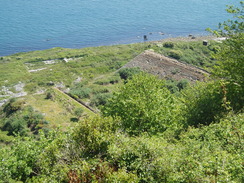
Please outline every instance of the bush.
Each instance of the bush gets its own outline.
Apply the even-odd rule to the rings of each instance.
[[[167,54],[168,56],[176,59],[180,59],[183,55],[183,53],[179,50],[170,50]]]
[[[11,143],[14,139],[14,137],[12,136],[8,136],[7,133],[9,132],[5,132],[0,130],[0,144],[2,142],[6,144],[7,144]]]
[[[90,98],[90,93],[93,91],[89,88],[77,88],[72,90],[71,89],[70,94],[74,96],[78,96],[80,98]]]
[[[76,108],[74,112],[75,116],[79,119],[82,115],[84,111],[82,108]]]
[[[114,120],[111,118],[93,117],[95,118],[91,118],[85,119],[81,122],[78,125],[74,130],[72,136],[72,137],[77,144],[82,150],[83,152],[83,156],[88,157],[92,157],[106,153],[108,145],[113,142],[113,134],[116,130],[118,125],[116,120]]]
[[[109,83],[112,84],[118,83],[120,79],[119,76],[113,76],[109,78]]]
[[[91,103],[94,107],[94,105],[97,106],[104,105],[109,101],[107,100],[113,96],[109,93],[98,93],[100,94],[96,94],[91,100]]]
[[[123,79],[125,80],[130,79],[135,75],[141,72],[142,71],[138,68],[124,68],[119,70],[119,74],[122,80]]]
[[[149,137],[145,136],[135,137],[128,138],[128,137],[122,135],[118,135],[114,143],[109,146],[108,153],[110,158],[109,161],[113,163],[118,167],[126,169],[128,173],[135,173],[141,182],[181,182],[178,175],[176,177],[178,167],[179,168],[183,158],[181,152],[183,148],[179,145],[176,147],[175,145],[167,143],[166,139],[162,137],[154,137],[156,136]]]
[[[46,95],[45,99],[54,101],[55,99],[55,94],[52,90],[48,90],[46,93]]]
[[[24,100],[19,100],[15,98],[11,98],[13,99],[9,99],[11,100],[3,106],[3,112],[8,116],[14,113],[19,110],[23,109],[25,103]]]
[[[194,86],[190,87],[187,89],[183,91],[183,99],[185,106],[184,115],[186,118],[186,125],[192,125],[197,126],[201,124],[204,125],[208,125],[212,122],[216,121],[217,118],[219,118],[223,117],[226,112],[228,112],[229,106],[229,104],[226,98],[226,94],[224,89],[223,91],[223,86],[224,86],[222,82],[218,81],[214,82],[213,80],[213,82],[205,83],[198,83]]]
[[[110,80],[108,79],[104,79],[96,81],[95,80],[94,84],[102,85],[106,85],[110,84]]]
[[[38,141],[31,137],[27,137],[23,138],[19,137],[16,137],[11,148],[0,149],[0,177],[1,181],[6,182],[16,182],[18,181],[27,182],[27,180],[34,176],[41,174],[46,162],[44,161],[40,164],[42,154],[45,154],[46,151],[49,151],[48,157],[46,155],[46,161],[54,157],[52,155],[49,150],[51,149],[50,145],[56,140],[55,138],[59,138],[59,143],[62,139],[56,135],[45,136],[44,133],[41,133]],[[58,146],[56,145],[55,153],[57,153]],[[52,160],[54,164],[54,159],[52,159]],[[49,148],[46,147],[49,145]]]
[[[185,79],[180,80],[177,84],[177,86],[179,90],[180,91],[185,88],[189,85],[189,80]]]
[[[213,124],[199,128],[190,128],[179,136],[179,140],[174,140],[173,143],[167,140],[167,137],[161,134],[163,136],[149,136],[129,137],[121,134],[116,136],[115,143],[109,145],[108,151],[109,157],[109,161],[121,169],[126,169],[128,173],[135,173],[141,182],[217,182],[243,182],[243,168],[242,164],[243,144],[243,140],[239,137],[243,136],[244,121],[243,114],[240,114],[235,116],[230,115],[226,119],[222,119],[219,124]]]
[[[20,134],[22,136],[27,135],[28,130],[27,127],[27,121],[26,121],[22,118],[16,117],[12,117],[8,119],[4,122],[4,124],[2,128],[3,131],[8,131],[8,135],[13,135]]]
[[[93,92],[93,94],[104,93],[109,93],[109,90],[106,88],[100,86],[98,87],[94,87],[92,88],[93,90],[92,94]]]
[[[37,134],[39,129],[45,127],[48,122],[44,120],[44,118],[42,114],[34,111],[32,107],[30,106],[28,106],[24,108],[23,107],[22,111],[19,111],[9,116],[3,120],[3,125],[1,129],[4,131],[8,131],[8,135],[16,135],[18,134],[22,136],[28,135],[31,131],[33,134]]]
[[[174,43],[172,42],[165,42],[163,45],[163,47],[168,48],[173,48],[174,47]]]

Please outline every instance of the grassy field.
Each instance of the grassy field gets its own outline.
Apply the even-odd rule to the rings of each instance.
[[[72,119],[76,117],[74,113],[75,109],[80,108],[82,108],[83,112],[83,113],[81,117],[96,115],[78,102],[62,92],[55,88],[53,88],[49,90],[53,93],[53,97],[54,96],[52,100],[48,99],[46,99],[46,94],[36,95],[29,95],[25,97],[26,105],[28,105],[33,106],[35,110],[40,111],[44,114],[45,120],[46,120],[51,123],[49,124],[50,128],[54,128],[59,127],[64,128],[68,127],[73,124],[72,123]]]

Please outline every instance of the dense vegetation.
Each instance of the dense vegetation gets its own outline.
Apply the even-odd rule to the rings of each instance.
[[[229,7],[228,11],[234,15],[234,20],[223,23],[225,32],[216,30],[215,34],[224,34],[228,38],[222,43],[213,43],[207,47],[198,42],[167,42],[161,45],[151,43],[73,50],[56,48],[42,52],[21,53],[2,58],[0,66],[6,69],[17,63],[18,71],[9,72],[2,72],[1,85],[9,86],[20,80],[28,83],[25,89],[34,94],[38,88],[46,91],[42,94],[35,94],[17,99],[12,99],[2,106],[0,125],[1,130],[0,139],[2,144],[0,150],[0,182],[126,182],[244,182],[244,116],[243,112],[244,88],[243,78],[244,62],[243,2],[240,2],[241,8]],[[149,47],[156,51],[189,63],[207,67],[217,62],[212,70],[214,79],[210,79],[206,82],[198,82],[190,86],[186,81],[165,81],[136,69],[122,69],[114,72],[135,55]],[[66,116],[73,122],[69,129],[65,123],[59,129],[46,122],[46,113],[53,113],[62,118]],[[43,67],[43,60],[53,60],[57,58],[56,68],[52,65],[44,65],[49,68],[34,74],[23,71],[24,63],[32,63],[28,66],[37,69]],[[99,109],[96,114],[78,103],[80,99]],[[58,83],[70,88],[68,95],[53,86]],[[38,111],[44,104],[54,108],[43,113]],[[62,58],[77,58],[64,64]],[[61,79],[61,73],[66,74],[66,78]],[[192,60],[186,58],[192,54]]]

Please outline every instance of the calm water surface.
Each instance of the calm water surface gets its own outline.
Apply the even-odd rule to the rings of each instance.
[[[149,40],[159,40],[167,37],[184,36],[191,34],[199,35],[206,34],[205,30],[207,27],[216,28],[219,22],[225,21],[229,17],[225,11],[227,4],[237,4],[239,0],[128,0],[124,1],[120,0],[0,0],[0,56],[7,55],[20,52],[45,49],[55,47],[79,48],[83,47],[130,43],[143,41],[143,35],[148,35]],[[165,35],[160,35],[161,31]]]

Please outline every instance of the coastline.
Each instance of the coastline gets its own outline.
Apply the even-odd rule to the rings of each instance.
[[[109,46],[122,45],[138,44],[143,43],[155,43],[172,42],[176,42],[180,41],[185,42],[197,41],[210,40],[222,40],[225,38],[217,38],[216,36],[210,35],[188,35],[190,36],[185,36],[167,37],[162,39],[156,40],[145,40],[135,41],[130,43],[120,44],[106,44],[98,46],[87,46],[79,48],[69,48],[72,49],[81,49],[91,47]],[[18,52],[10,54],[4,55],[0,55],[0,57],[10,56],[15,54],[29,52],[34,51],[47,50],[45,49],[38,49],[36,50],[32,50],[28,51]],[[46,49],[51,49],[56,47],[51,47],[53,48],[48,48]]]
[[[204,36],[200,35],[201,36],[193,35],[191,36],[186,36],[172,37],[163,39],[156,41],[152,41],[152,43],[159,43],[171,41],[174,42],[180,41],[187,42],[196,41],[211,40],[216,40],[217,38],[216,36],[212,35],[208,35]]]

